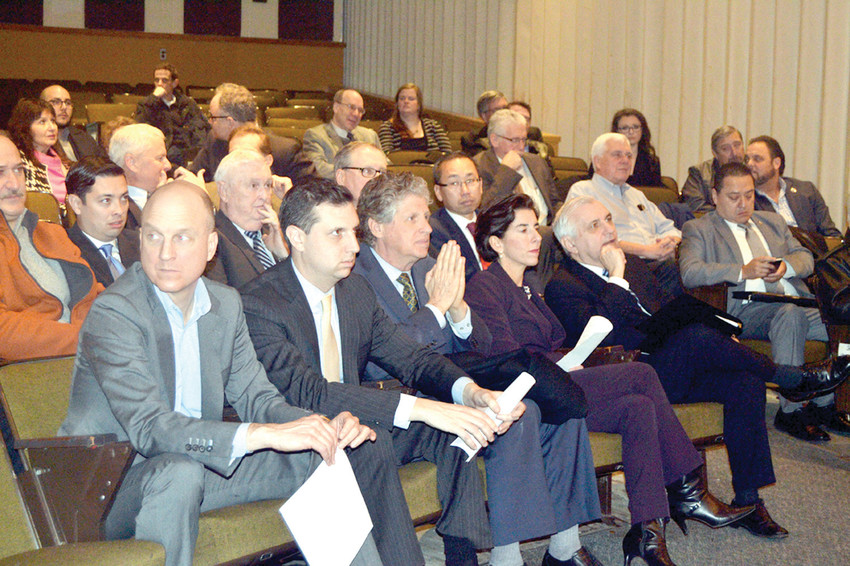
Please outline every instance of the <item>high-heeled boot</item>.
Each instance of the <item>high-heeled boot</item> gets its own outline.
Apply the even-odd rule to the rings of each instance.
[[[732,507],[719,500],[710,493],[703,483],[701,472],[701,468],[697,468],[680,479],[666,486],[670,511],[670,516],[681,529],[684,534],[688,533],[686,520],[693,520],[715,529],[726,526],[744,517],[753,512],[754,506],[740,507]]]
[[[624,566],[630,566],[632,560],[636,557],[640,557],[650,566],[676,566],[669,556],[667,551],[665,529],[666,519],[654,519],[633,525],[624,538],[622,544],[624,556]]]

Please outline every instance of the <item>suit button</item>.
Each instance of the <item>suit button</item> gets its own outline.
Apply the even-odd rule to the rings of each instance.
[[[213,451],[213,447],[214,446],[210,445],[206,447],[207,451],[207,452],[211,452]]]
[[[187,451],[191,451],[192,449],[192,445],[187,443],[185,446],[185,448]]]
[[[197,444],[195,444],[192,446],[192,450],[194,451],[198,451],[199,447]]]

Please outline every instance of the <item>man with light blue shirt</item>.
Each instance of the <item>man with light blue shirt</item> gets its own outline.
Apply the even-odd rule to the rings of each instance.
[[[403,504],[403,493],[392,484],[395,468],[389,444],[348,412],[339,412],[333,420],[288,403],[268,381],[250,341],[237,292],[200,277],[217,246],[210,198],[191,183],[178,181],[160,187],[146,203],[141,230],[141,262],[130,267],[93,307],[81,331],[67,416],[59,432],[63,435],[115,434],[119,440],[128,440],[139,454],[124,478],[104,526],[107,539],[134,537],[161,543],[165,548],[167,566],[192,564],[200,512],[258,500],[290,497],[322,460],[332,465],[336,448],[347,448],[369,510]],[[382,564],[371,535],[354,561],[360,564]],[[225,399],[235,408],[241,422],[223,422],[222,409]],[[299,406],[319,410],[324,409],[318,392]],[[404,525],[376,525],[374,531],[406,532]]]
[[[627,184],[633,165],[633,157],[628,139],[622,134],[609,132],[599,136],[592,145],[591,156],[595,173],[592,179],[575,183],[568,192],[567,200],[583,196],[589,196],[601,202],[611,214],[619,236],[620,247],[626,253],[642,258],[658,280],[668,300],[683,292],[676,263],[676,251],[682,236],[672,220],[665,217],[654,203],[650,201],[643,192]]]
[[[303,154],[313,162],[319,176],[326,179],[334,179],[334,158],[337,152],[345,145],[353,141],[360,141],[369,143],[380,149],[381,145],[377,133],[373,130],[359,126],[361,120],[365,113],[363,98],[356,90],[348,89],[341,89],[335,93],[333,105],[333,117],[329,123],[319,125],[309,129],[305,132],[303,140]]]

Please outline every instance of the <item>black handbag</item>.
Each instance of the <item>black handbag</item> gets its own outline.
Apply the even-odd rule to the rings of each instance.
[[[816,277],[815,292],[822,312],[832,322],[844,324],[850,324],[850,249],[849,240],[845,236],[845,243],[825,254],[815,262],[815,273]]]

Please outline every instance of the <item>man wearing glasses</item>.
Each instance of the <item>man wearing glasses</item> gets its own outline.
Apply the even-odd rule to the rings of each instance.
[[[343,146],[333,159],[335,181],[349,190],[352,194],[356,205],[363,188],[371,179],[386,173],[388,162],[386,156],[381,149],[369,143],[358,141],[354,141]]]
[[[483,181],[483,189],[482,202],[485,207],[513,193],[525,194],[531,197],[537,209],[540,226],[548,225],[560,204],[552,173],[544,160],[538,156],[524,151],[527,140],[527,124],[525,118],[514,110],[503,109],[493,113],[488,123],[488,137],[491,148],[475,156],[474,160]]]
[[[313,127],[305,132],[303,140],[303,149],[305,154],[315,165],[318,175],[324,178],[333,180],[335,176],[333,162],[336,155],[344,145],[354,141],[363,141],[380,148],[380,143],[377,133],[373,130],[359,126],[360,121],[365,113],[363,98],[357,91],[349,89],[341,89],[334,94],[333,117],[329,123]]]
[[[432,229],[429,255],[436,258],[444,244],[453,240],[459,245],[461,254],[465,259],[465,277],[467,282],[476,273],[484,267],[477,252],[474,240],[474,233],[477,217],[477,211],[481,203],[482,193],[482,183],[476,167],[471,158],[461,152],[454,152],[439,159],[434,165],[435,197],[443,206],[434,212],[429,221]]]
[[[73,114],[73,103],[67,90],[58,84],[46,87],[40,94],[40,98],[54,108],[56,116],[56,123],[59,129],[58,140],[68,158],[74,161],[78,161],[86,157],[93,156],[107,157],[106,153],[96,141],[83,130],[70,124]]]

